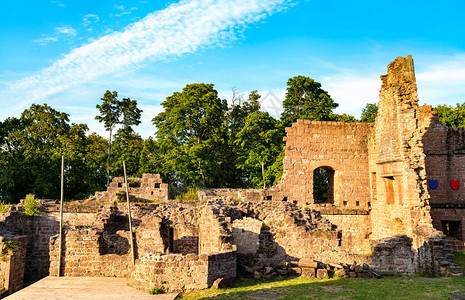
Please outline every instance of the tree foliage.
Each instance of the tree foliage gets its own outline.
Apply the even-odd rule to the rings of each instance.
[[[162,103],[165,110],[154,118],[153,123],[158,129],[156,136],[160,144],[159,149],[164,157],[164,171],[173,170],[176,175],[175,180],[177,184],[209,187],[221,185],[224,177],[222,173],[224,154],[227,149],[226,113],[228,108],[226,101],[219,98],[213,84],[202,84],[190,84],[183,88],[182,92],[175,92]]]
[[[439,105],[434,108],[435,112],[438,114],[440,121],[448,127],[465,127],[465,103],[457,103],[455,106]]]
[[[281,151],[282,141],[282,136],[278,127],[277,121],[266,112],[256,111],[246,118],[244,126],[241,131],[237,134],[237,138],[235,142],[241,147],[241,163],[239,166],[248,176],[251,185],[256,188],[263,188],[273,185],[276,175],[265,171],[275,163],[276,158]]]
[[[362,112],[360,122],[368,123],[373,122],[375,122],[378,110],[378,106],[376,103],[370,104],[372,103],[367,103],[365,107],[362,110]]]
[[[337,105],[326,91],[322,89],[320,83],[306,76],[301,75],[291,78],[287,82],[287,91],[285,100],[283,102],[283,106],[284,110],[281,116],[282,121],[284,126],[289,126],[298,119],[304,119],[320,121],[327,121],[332,120],[332,110],[339,106]]]
[[[129,98],[123,98],[120,102],[116,91],[111,92],[107,90],[102,99],[102,104],[97,104],[96,107],[99,111],[100,114],[95,117],[95,119],[104,124],[105,129],[109,132],[109,136],[107,152],[107,185],[108,187],[112,171],[119,170],[122,168],[116,167],[112,167],[113,163],[111,159],[113,157],[112,152],[112,133],[114,129],[118,124],[122,124],[122,128],[119,129],[116,144],[120,147],[116,151],[118,165],[122,165],[122,161],[129,156],[125,153],[125,149],[129,149],[131,151],[135,151],[134,147],[134,143],[137,138],[132,126],[140,125],[141,111],[137,106],[137,100],[133,100]]]

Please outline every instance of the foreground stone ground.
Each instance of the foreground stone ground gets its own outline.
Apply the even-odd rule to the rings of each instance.
[[[146,292],[135,289],[127,286],[125,278],[107,278],[85,277],[51,277],[49,276],[5,298],[9,300],[24,299],[24,300],[45,299],[49,300],[62,299],[138,299],[142,300],[146,299],[155,300],[172,300],[176,298],[177,293],[156,295],[151,295]]]

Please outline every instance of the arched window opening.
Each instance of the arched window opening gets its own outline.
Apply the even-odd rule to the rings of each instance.
[[[313,172],[313,195],[314,203],[334,203],[334,170],[329,167],[318,167]]]

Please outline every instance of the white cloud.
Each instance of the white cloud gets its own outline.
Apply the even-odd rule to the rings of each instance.
[[[55,30],[58,34],[66,35],[71,36],[75,36],[77,35],[77,31],[70,26],[64,26],[60,27],[56,27]]]
[[[7,89],[0,91],[0,99],[22,98],[28,101],[23,103],[24,107],[35,101],[46,99],[50,96],[105,75],[114,73],[124,68],[136,68],[148,61],[158,61],[195,52],[204,47],[215,46],[231,38],[236,31],[251,23],[257,22],[285,7],[290,0],[189,0],[173,4],[165,9],[150,14],[140,21],[128,26],[121,32],[112,33],[84,46],[75,49],[35,75],[24,78],[13,84]]]
[[[74,37],[77,35],[77,31],[70,26],[60,26],[62,27],[58,27],[54,28],[54,34],[48,36],[44,34],[42,35],[43,37],[38,39],[32,40],[32,42],[37,43],[41,45],[46,45],[50,43],[57,42],[58,42],[60,38],[69,38]]]
[[[119,5],[114,5],[114,8],[123,12],[119,13],[120,14],[110,14],[110,17],[122,17],[120,16],[131,14],[132,12],[133,11],[138,9],[137,7],[133,7],[128,9],[123,5],[117,6]]]
[[[66,7],[66,5],[65,5],[59,1],[51,1],[52,4],[55,4],[59,6],[60,7]]]
[[[356,117],[360,116],[362,108],[368,103],[378,103],[379,99],[379,91],[381,83],[379,78],[380,74],[369,72],[362,74],[351,74],[344,72],[331,76],[326,77],[321,81],[323,89],[327,90],[335,102],[339,103],[339,107],[334,111],[337,113],[345,113],[353,115]]]
[[[52,36],[45,36],[45,37],[33,40],[32,41],[32,42],[37,43],[43,45],[47,45],[45,44],[56,42],[58,41],[58,37]]]
[[[445,57],[438,59],[430,58],[420,64],[416,69],[416,76],[418,88],[419,99],[424,103],[432,105],[445,104],[449,105],[457,103],[461,103],[465,102],[465,54],[460,54],[455,56]]]
[[[80,23],[84,26],[88,26],[92,24],[93,23],[97,23],[100,19],[98,15],[92,14],[87,14],[82,17],[82,23]]]

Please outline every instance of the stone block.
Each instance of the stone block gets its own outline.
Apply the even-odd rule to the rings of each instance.
[[[316,272],[316,277],[320,279],[329,278],[328,270],[324,269],[317,269]]]

